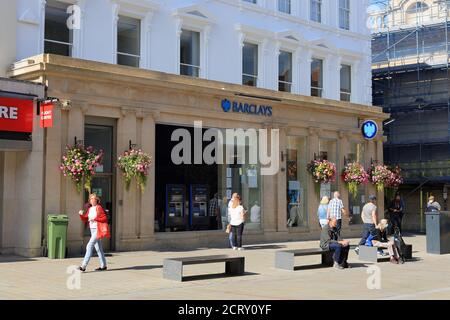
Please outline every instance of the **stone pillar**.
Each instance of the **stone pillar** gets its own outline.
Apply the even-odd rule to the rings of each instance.
[[[262,201],[262,213],[263,229],[265,234],[272,232],[276,232],[278,223],[277,217],[278,217],[277,211],[278,207],[278,188],[277,184],[278,180],[278,175],[262,175],[261,178],[263,186]],[[267,149],[271,152],[270,146],[271,144],[271,135],[270,133],[272,128],[271,125],[266,125],[265,128],[267,131],[267,145],[268,143]]]
[[[68,215],[69,219],[68,239],[69,254],[78,254],[84,251],[85,242],[83,241],[84,225],[80,220],[78,214],[79,210],[83,208],[84,200],[84,188],[79,192],[77,191],[75,183],[69,177],[64,177],[62,188],[64,188],[65,200],[61,208],[62,212]],[[78,140],[84,140],[84,118],[88,108],[87,103],[79,101],[72,101],[68,107],[67,132],[66,140],[62,147],[64,151],[66,145],[73,146],[75,138]],[[48,168],[48,170],[56,170],[53,168]],[[57,175],[62,176],[59,172]],[[52,175],[50,171],[48,175]],[[51,186],[47,191],[51,190]]]
[[[137,239],[136,230],[137,226],[136,222],[137,218],[137,204],[139,191],[137,189],[135,181],[133,179],[130,185],[130,188],[127,192],[125,185],[125,180],[120,173],[117,177],[117,183],[118,205],[117,212],[118,216],[116,233],[117,231],[117,240],[116,247],[118,250],[127,249],[124,245],[124,241]],[[131,140],[134,145],[137,140],[137,135],[136,128],[137,124],[136,117],[136,111],[134,108],[122,107],[121,112],[122,117],[118,120],[117,135],[117,149],[119,154],[129,149],[129,141]]]
[[[287,178],[286,173],[287,167],[286,160],[285,156],[282,162],[280,156],[280,169],[277,175],[277,187],[278,191],[277,198],[277,211],[278,215],[277,220],[277,230],[280,232],[288,232],[287,223],[287,218],[286,214],[287,208],[287,197],[286,182]],[[283,127],[280,127],[280,141],[279,145],[280,153],[286,154],[287,134],[287,129]]]
[[[155,120],[158,116],[158,112],[147,112],[145,111],[138,115],[138,116],[142,122],[140,136],[141,149],[152,157],[152,163],[147,180],[147,184],[144,192],[140,197],[140,203],[138,204],[140,208],[139,221],[139,230],[138,237],[145,242],[151,242],[154,237],[155,206],[155,130]]]
[[[379,136],[376,140],[375,142],[376,146],[376,151],[375,149],[376,155],[376,159],[381,165],[383,162],[383,146],[384,138],[383,136]],[[384,217],[384,201],[385,195],[384,191],[380,192],[377,192],[377,199],[378,213],[379,219],[385,218]]]
[[[309,176],[307,185],[308,195],[308,206],[307,210],[309,218],[309,225],[310,231],[319,231],[320,229],[317,215],[316,214],[319,204],[319,195],[316,191],[316,184],[310,174]],[[309,127],[308,146],[308,157],[309,161],[313,160],[315,154],[318,155],[319,149],[319,142],[320,128],[314,127]]]
[[[339,135],[338,146],[338,154],[339,156],[337,166],[337,178],[339,182],[339,193],[340,191],[342,201],[343,201],[346,213],[343,217],[343,227],[349,227],[349,196],[351,196],[346,185],[341,178],[341,173],[345,166],[344,158],[350,153],[350,145],[347,132],[340,131],[338,137]]]

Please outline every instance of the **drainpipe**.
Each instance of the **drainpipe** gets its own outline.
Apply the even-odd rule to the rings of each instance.
[[[46,181],[46,161],[47,139],[47,128],[44,128],[43,139],[43,155],[42,176],[42,205],[41,234],[41,244],[42,256],[46,256],[46,241],[45,220],[46,216],[45,211],[45,193],[46,187],[45,189]]]

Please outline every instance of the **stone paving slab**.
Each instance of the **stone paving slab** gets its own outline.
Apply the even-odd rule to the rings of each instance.
[[[0,299],[204,299],[238,300],[319,299],[450,299],[450,255],[430,255],[425,252],[425,235],[405,237],[406,243],[412,243],[415,260],[402,265],[394,265],[385,262],[376,264],[381,273],[381,290],[369,290],[367,286],[368,268],[374,264],[360,262],[352,250],[348,259],[353,268],[346,270],[336,270],[332,268],[304,268],[291,272],[274,268],[274,258],[276,250],[285,249],[298,249],[318,247],[318,241],[277,243],[270,246],[262,245],[257,247],[249,246],[247,250],[239,252],[228,249],[211,249],[203,248],[190,251],[154,251],[113,253],[108,259],[109,269],[106,273],[93,271],[98,265],[98,259],[93,257],[86,273],[80,275],[80,290],[69,290],[67,286],[68,276],[67,267],[76,266],[82,261],[79,257],[62,260],[52,260],[45,258],[35,258],[31,260],[0,256]],[[242,277],[215,277],[210,275],[224,272],[224,263],[214,264],[187,266],[185,270],[185,277],[204,274],[208,276],[181,283],[162,279],[162,263],[165,258],[226,254],[246,257],[246,275]],[[298,265],[320,264],[320,256],[297,257]],[[351,239],[352,243],[357,243],[359,239]],[[98,287],[102,288],[100,296]]]

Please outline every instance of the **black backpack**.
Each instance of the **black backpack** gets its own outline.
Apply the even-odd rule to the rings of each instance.
[[[404,263],[406,260],[406,255],[405,257],[406,249],[406,244],[403,239],[400,231],[398,227],[396,226],[395,225],[394,236],[394,244],[396,247],[399,254],[399,258],[401,263]]]

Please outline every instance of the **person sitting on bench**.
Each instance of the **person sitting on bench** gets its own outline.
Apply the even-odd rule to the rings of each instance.
[[[328,250],[334,252],[333,257],[334,263],[333,268],[339,269],[350,268],[347,262],[350,245],[349,246],[349,241],[341,239],[336,227],[337,227],[337,219],[333,217],[323,228],[321,234],[320,243],[320,247],[324,250]]]
[[[390,262],[394,264],[399,264],[399,255],[396,247],[393,240],[388,240],[387,235],[388,222],[386,219],[382,219],[375,229],[371,231],[372,240],[372,246],[380,248],[387,248],[389,253],[390,258]]]

